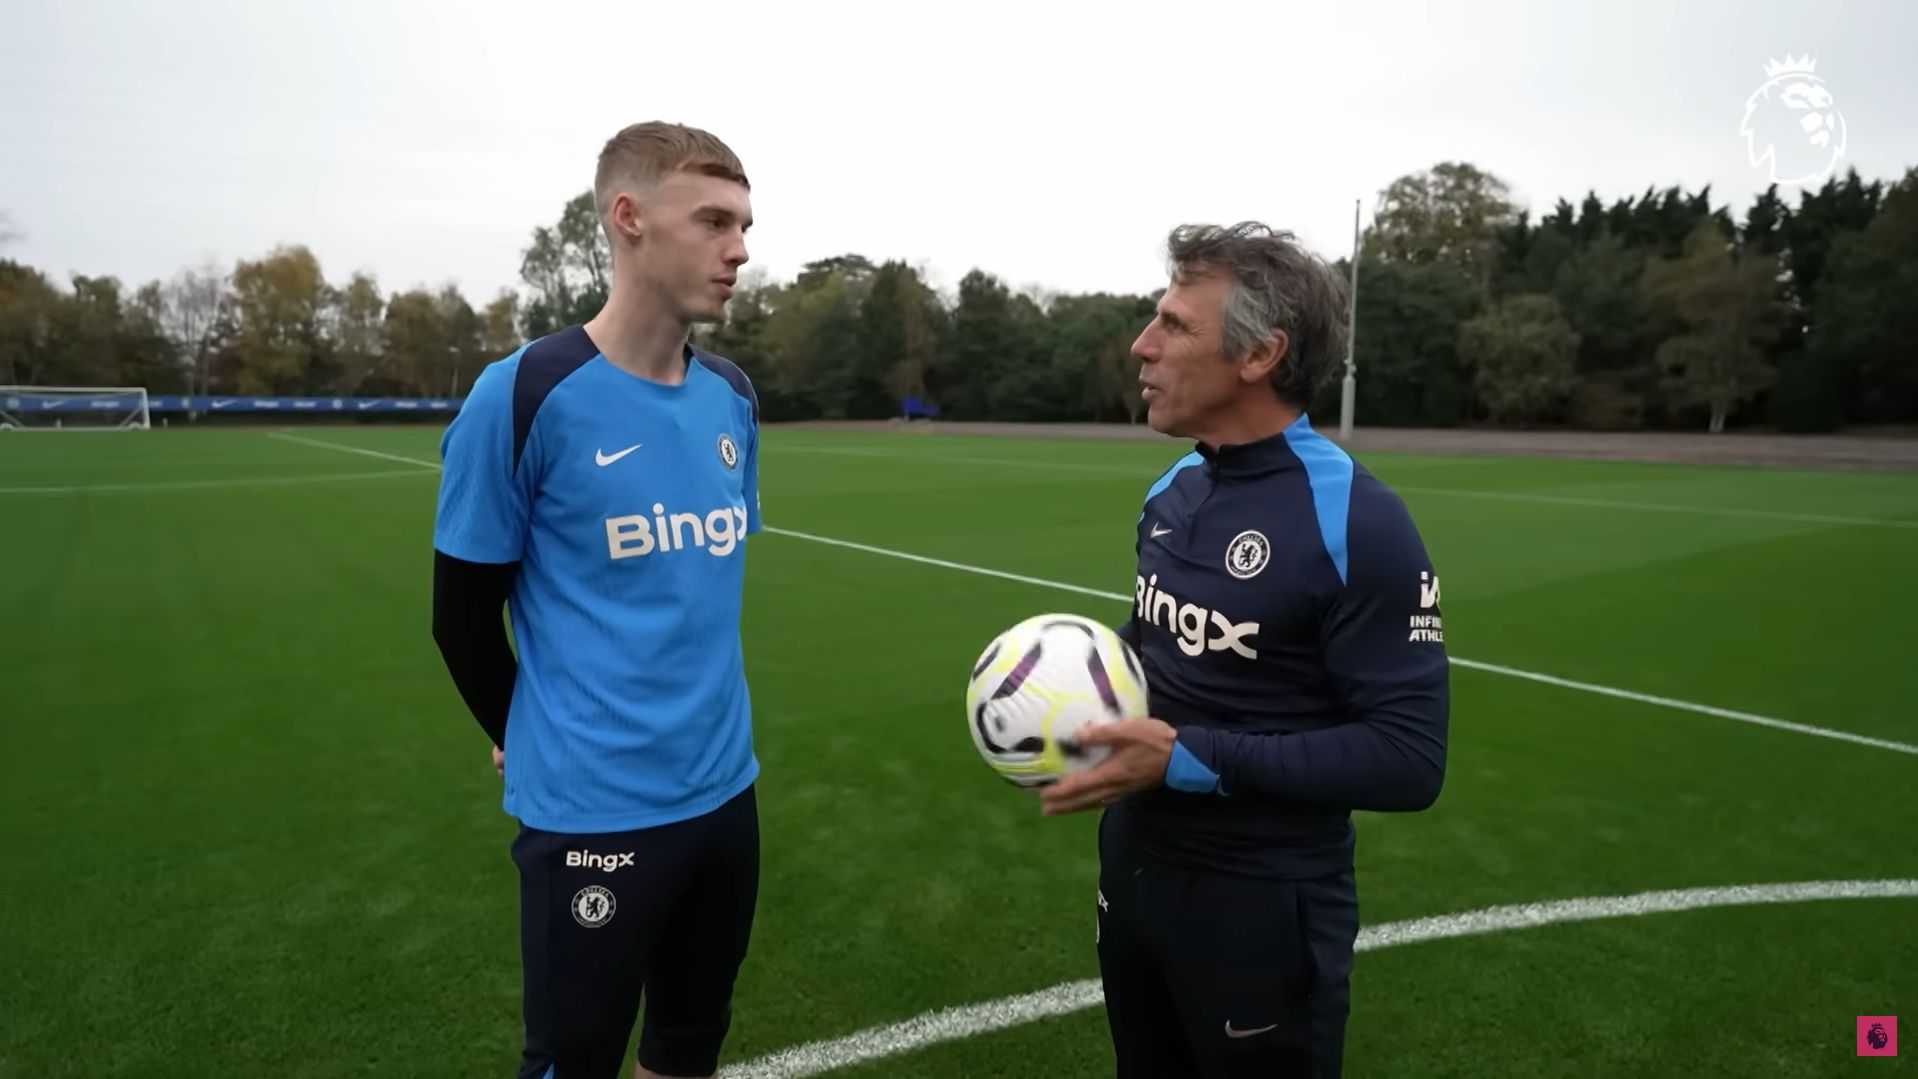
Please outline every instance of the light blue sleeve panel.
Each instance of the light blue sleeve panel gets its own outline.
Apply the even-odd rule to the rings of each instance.
[[[1143,523],[1146,510],[1152,500],[1169,487],[1181,471],[1204,464],[1204,459],[1198,451],[1192,451],[1183,456],[1165,471],[1148,490],[1140,514],[1139,523]]]
[[[1165,785],[1173,789],[1190,793],[1221,793],[1220,776],[1202,762],[1182,740],[1177,740],[1174,745],[1164,778]]]
[[[434,546],[439,552],[465,561],[500,564],[520,560],[529,528],[532,484],[531,446],[522,455],[515,429],[514,391],[520,353],[486,366],[441,439],[442,474],[435,519]]]

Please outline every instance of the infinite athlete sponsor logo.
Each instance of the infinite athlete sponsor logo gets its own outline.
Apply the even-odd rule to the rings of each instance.
[[[606,518],[605,529],[610,557],[615,560],[700,547],[716,558],[733,553],[747,529],[748,513],[744,506],[738,505],[697,512],[667,512],[663,504],[654,503],[651,516],[631,515]]]
[[[1442,615],[1434,613],[1410,615],[1408,642],[1443,643]],[[1440,585],[1438,576],[1428,571],[1420,571],[1420,608],[1429,612],[1440,604]]]

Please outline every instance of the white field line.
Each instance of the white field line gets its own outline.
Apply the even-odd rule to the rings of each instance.
[[[165,457],[157,456],[89,461],[71,461],[56,459],[0,460],[0,472],[61,470],[72,471],[77,466],[86,471],[111,470],[145,470],[160,468],[176,471],[183,467],[216,466],[274,467],[288,463],[287,459],[234,461],[231,457],[204,456]]]
[[[950,561],[767,525],[766,532],[812,542],[931,566],[1000,579],[1033,586],[1074,593],[1100,599],[1122,602],[1131,601],[1131,597],[1112,592]]]
[[[414,465],[438,471],[441,467],[438,462],[400,455],[339,443],[309,438],[282,432],[268,432],[268,436],[279,440],[306,446],[356,454],[372,458]]]
[[[1617,500],[1511,492],[1395,485],[1394,489],[1402,493],[1488,500],[1653,512],[1691,514],[1853,526],[1868,526],[1901,529],[1918,529],[1918,520],[1906,520],[1724,507],[1702,507],[1663,503]]]
[[[1918,755],[1918,746],[1666,697],[1662,697],[1483,662],[1454,657],[1450,661],[1457,666],[1615,698],[1914,755]],[[1133,596],[930,557],[788,529],[768,526],[766,532],[810,542],[957,571],[1123,603],[1132,602]],[[297,439],[303,444],[365,454],[436,469],[437,463],[311,439]]]
[[[1904,898],[1918,896],[1918,878],[1731,886],[1502,906],[1457,914],[1387,923],[1362,929],[1354,947],[1360,951],[1569,922],[1700,909],[1709,907],[1856,898]],[[1095,979],[1068,983],[1024,995],[943,1010],[833,1039],[802,1044],[720,1072],[725,1079],[800,1079],[858,1063],[895,1056],[946,1041],[961,1039],[1099,1005],[1103,1000],[1101,983]],[[1578,690],[1918,754],[1918,747],[1664,698],[1456,658],[1455,664]],[[768,532],[863,552],[1123,602],[1127,596],[788,530],[768,527]],[[313,446],[366,453],[434,469],[438,464],[309,439],[298,440]]]
[[[1392,485],[1400,494],[1410,494],[1579,507],[1785,521],[1803,523],[1918,529],[1918,520],[1907,520],[1730,507],[1715,507],[1516,492]],[[926,463],[974,464],[1055,471],[1086,472],[1138,476],[1141,471],[1132,467],[1073,462],[1023,461],[989,457],[921,454],[829,447],[780,447],[779,453],[814,454],[866,457]]]
[[[1453,656],[1451,663],[1457,666],[1605,696],[1858,744],[1918,756],[1918,746],[1772,718],[1755,714],[1585,682]],[[828,545],[1037,586],[1120,602],[1131,602],[1131,596],[1015,574],[769,526],[768,532]]]
[[[1797,723],[1745,712],[1574,680],[1488,663],[1454,657],[1451,662],[1458,666],[1629,701],[1685,711],[1792,732],[1833,739],[1896,752],[1918,755],[1918,745],[1876,738],[1844,731]]]
[[[1688,911],[1715,907],[1857,899],[1918,897],[1918,879],[1811,882],[1713,887],[1508,905],[1455,914],[1399,921],[1361,929],[1354,948],[1360,952],[1440,940],[1567,923]],[[795,1046],[721,1071],[722,1079],[801,1079],[852,1065],[899,1055],[943,1042],[961,1039],[1102,1005],[1102,982],[1091,979],[1058,985],[1032,993],[924,1014],[902,1022],[869,1028],[842,1037]]]
[[[147,483],[94,484],[88,485],[0,487],[0,496],[18,496],[181,491],[233,488],[275,488],[300,485],[367,480],[379,478],[414,477],[431,473],[427,470],[415,468],[361,472],[272,477],[239,478],[191,481],[158,481]]]

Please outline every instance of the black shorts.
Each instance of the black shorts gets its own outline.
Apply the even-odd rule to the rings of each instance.
[[[524,827],[513,843],[512,856],[520,871],[525,1040],[520,1079],[622,1079],[632,1073],[625,1054],[644,993],[645,1015],[637,1053],[639,1064],[663,1076],[713,1075],[730,1022],[733,984],[747,950],[756,905],[759,869],[759,832],[754,788],[749,789],[704,817],[620,834],[566,835]]]
[[[1100,828],[1101,873],[1097,909],[1097,945],[1118,1079],[1222,1079],[1257,1076],[1263,1079],[1330,1079],[1341,1074],[1351,972],[1359,920],[1354,880],[1350,870],[1315,880],[1263,879],[1172,865],[1138,854],[1103,821]]]

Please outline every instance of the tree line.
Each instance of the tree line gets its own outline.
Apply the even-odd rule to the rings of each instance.
[[[1787,200],[1774,185],[1736,215],[1704,190],[1655,189],[1607,203],[1591,194],[1537,217],[1516,207],[1503,180],[1469,163],[1445,162],[1396,180],[1381,193],[1359,250],[1356,351],[1359,422],[1380,426],[1481,425],[1709,429],[1755,424],[1799,432],[1918,420],[1918,168],[1891,184],[1845,174]],[[58,283],[37,269],[0,258],[0,383],[147,386],[151,392],[300,395],[461,396],[483,366],[530,338],[590,317],[606,296],[611,264],[589,193],[580,194],[522,250],[521,285],[476,308],[455,286],[387,293],[365,273],[331,283],[308,248],[288,245],[226,269],[208,264],[130,289],[114,278],[79,275]],[[1015,289],[983,267],[970,270],[949,293],[933,288],[919,267],[846,252],[809,262],[789,281],[751,273],[739,284],[725,323],[697,330],[699,343],[734,358],[754,377],[766,420],[893,417],[908,395],[935,402],[947,419],[1138,422],[1142,417],[1130,344],[1151,316],[1159,292],[1067,294]],[[1313,410],[1337,415],[1339,387],[1334,381]]]

